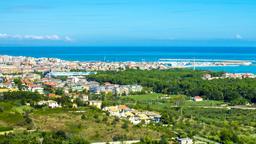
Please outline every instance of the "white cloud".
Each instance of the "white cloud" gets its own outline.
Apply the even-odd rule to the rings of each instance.
[[[243,39],[243,38],[240,34],[236,34],[235,37],[237,39]]]
[[[14,35],[2,33],[0,33],[0,39],[12,39],[27,40],[44,40],[59,41],[72,41],[72,39],[68,36],[63,37],[58,35],[20,35],[18,34]]]
[[[73,41],[73,39],[68,36],[65,36],[65,40],[68,41]]]

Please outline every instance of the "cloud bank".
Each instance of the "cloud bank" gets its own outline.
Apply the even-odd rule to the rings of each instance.
[[[16,34],[14,35],[10,34],[0,33],[0,39],[11,39],[26,40],[43,40],[58,41],[72,41],[72,39],[68,36],[51,35],[22,35]]]

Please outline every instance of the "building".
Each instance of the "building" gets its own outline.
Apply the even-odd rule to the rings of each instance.
[[[197,102],[203,101],[203,98],[199,96],[196,96],[192,99]]]
[[[47,81],[49,82],[44,82],[44,85],[51,87],[56,87],[57,85],[57,83],[55,82],[51,82]]]
[[[48,106],[50,108],[57,108],[62,106],[60,105],[55,101],[51,100],[47,100],[49,101],[41,101],[37,103],[39,106]]]
[[[89,101],[89,96],[87,95],[83,95],[79,96],[79,97],[81,101],[85,102]]]
[[[104,107],[103,110],[109,112],[110,115],[113,116],[123,119],[127,119],[128,120],[135,125],[136,125],[143,122],[143,124],[149,124],[150,122],[159,123],[161,119],[161,115],[155,112],[149,111],[139,111],[134,109],[130,109],[128,106],[124,105],[116,105],[118,106],[114,106]]]
[[[179,138],[177,139],[179,144],[193,144],[193,140],[189,138]]]
[[[205,74],[203,77],[204,80],[210,80],[212,78],[211,74]]]
[[[102,105],[102,101],[92,100],[90,102],[89,100],[89,105],[92,106],[93,106],[97,108],[101,109]]]
[[[53,77],[68,76],[85,76],[93,74],[97,74],[97,72],[51,72],[47,74],[46,77]]]
[[[80,85],[75,85],[71,87],[71,89],[73,92],[77,91],[78,92],[82,92],[84,89],[84,87]]]
[[[38,92],[40,94],[44,94],[44,88],[43,88],[39,86],[32,86],[28,88],[29,91],[34,92]]]

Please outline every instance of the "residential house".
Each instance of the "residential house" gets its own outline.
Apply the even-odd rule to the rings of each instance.
[[[44,88],[40,87],[42,86],[35,85],[31,85],[33,86],[29,86],[28,89],[29,91],[34,92],[38,92],[40,94],[44,94]]]
[[[203,101],[203,98],[199,96],[196,96],[192,99],[197,102]]]
[[[179,138],[177,139],[179,143],[180,144],[193,144],[193,140],[189,138]]]
[[[89,105],[92,106],[93,106],[97,108],[101,109],[102,105],[102,101],[92,100],[90,102],[89,100]]]
[[[40,106],[48,106],[50,108],[57,108],[62,106],[60,105],[55,101],[51,100],[47,100],[49,101],[39,101],[37,104]]]
[[[78,92],[82,92],[84,89],[84,87],[80,85],[75,85],[71,87],[71,89],[73,92],[77,91]]]
[[[89,96],[87,95],[81,95],[78,97],[82,100],[80,101],[87,102],[89,101]]]
[[[211,74],[205,74],[202,78],[205,80],[210,80],[212,78]]]

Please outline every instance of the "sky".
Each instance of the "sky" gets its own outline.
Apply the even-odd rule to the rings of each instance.
[[[256,0],[2,0],[0,3],[0,46],[11,45],[63,45],[86,46],[114,46],[118,45],[129,46],[135,45],[148,46],[245,46],[249,46],[256,47]]]

